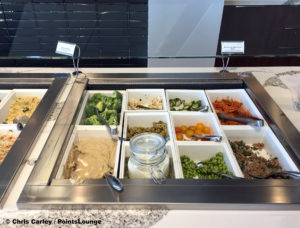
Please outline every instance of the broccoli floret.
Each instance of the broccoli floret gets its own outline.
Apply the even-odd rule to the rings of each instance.
[[[88,118],[84,120],[84,125],[101,125],[101,124],[97,116],[98,115],[93,115]]]
[[[110,110],[113,109],[114,99],[111,97],[106,97],[106,99],[104,103],[105,103],[106,107],[106,109]]]
[[[122,103],[121,100],[115,100],[113,104],[113,109],[117,111],[118,112],[122,111],[121,110]]]
[[[88,104],[85,108],[85,113],[86,117],[89,117],[96,114],[94,105],[92,104]]]
[[[119,92],[115,90],[114,92],[113,90],[113,94],[112,97],[118,99],[118,100],[122,100],[122,94]]]
[[[103,112],[104,111],[106,106],[105,106],[104,102],[100,101],[99,101],[96,106],[97,109],[101,112]]]
[[[105,96],[99,93],[94,94],[90,99],[89,102],[92,103],[96,104],[100,101],[102,101]]]
[[[116,115],[115,117],[115,115],[111,115],[107,122],[108,122],[109,125],[117,125]]]

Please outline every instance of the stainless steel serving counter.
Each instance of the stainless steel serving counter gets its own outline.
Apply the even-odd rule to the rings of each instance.
[[[156,185],[150,180],[122,179],[125,189],[122,193],[112,192],[104,180],[90,180],[81,185],[73,185],[67,180],[54,179],[63,153],[71,135],[78,113],[77,107],[80,106],[85,90],[104,90],[136,88],[192,89],[245,89],[247,93],[296,165],[300,169],[300,134],[294,126],[255,78],[248,74],[240,75],[234,74],[204,73],[188,74],[180,73],[178,74],[102,74],[86,75],[76,80],[60,114],[57,119],[46,144],[18,201],[18,207],[24,209],[82,209],[98,208],[115,209],[149,208],[162,209],[273,209],[288,210],[299,209],[300,203],[299,195],[300,191],[300,180],[201,180],[179,179],[168,179],[165,185]]]

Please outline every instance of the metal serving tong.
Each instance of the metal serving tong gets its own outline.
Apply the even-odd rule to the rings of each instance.
[[[22,130],[23,129],[25,124],[27,124],[27,123],[29,119],[25,114],[24,116],[15,118],[13,121],[14,124],[17,124],[17,128],[18,130]]]
[[[104,124],[108,130],[111,136],[114,141],[120,140],[125,141],[129,141],[128,139],[118,136],[118,132],[117,125],[115,128],[111,128],[111,127],[104,118],[101,117],[97,108],[95,108],[96,112],[96,114],[99,120],[104,123]]]
[[[204,112],[208,112],[209,108],[208,106],[200,106],[197,110],[197,111]]]
[[[264,121],[261,119],[253,119],[247,118],[235,117],[231,117],[228,115],[224,113],[220,112],[221,113],[217,113],[218,117],[221,119],[229,120],[234,121],[241,123],[242,123],[253,126],[260,127],[264,126]]]
[[[206,139],[211,141],[220,142],[222,141],[222,136],[200,136],[196,134],[195,133],[192,137],[192,138],[199,139]]]
[[[278,171],[280,172],[275,172],[268,175],[264,177],[257,176],[251,175],[249,172],[248,175],[250,176],[257,179],[266,179],[280,175],[287,175],[295,178],[296,179],[300,179],[300,172],[296,171]]]

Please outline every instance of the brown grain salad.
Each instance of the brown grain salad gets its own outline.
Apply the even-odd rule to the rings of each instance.
[[[274,157],[276,158],[267,159],[263,157],[257,155],[257,150],[258,152],[263,149],[264,145],[263,143],[258,143],[251,145],[253,146],[247,145],[246,145],[244,141],[230,141],[230,144],[240,167],[245,177],[245,178],[254,179],[249,174],[256,176],[263,177],[268,175],[274,172],[277,172],[282,170],[282,168],[279,163],[278,158]],[[278,178],[288,178],[284,176],[280,177]]]
[[[168,135],[167,125],[166,123],[162,121],[157,121],[159,122],[153,122],[153,126],[151,127],[135,127],[129,128],[128,126],[127,133],[127,138],[129,138],[129,139],[138,134],[144,133],[146,132],[157,133],[161,135],[162,137],[166,138]]]

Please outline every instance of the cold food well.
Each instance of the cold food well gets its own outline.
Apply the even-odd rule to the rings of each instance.
[[[0,109],[0,122],[2,123],[13,124],[13,120],[16,119],[20,119],[24,118],[29,119],[34,112],[47,90],[45,89],[14,89],[2,103],[1,102]]]
[[[223,136],[223,132],[218,123],[218,122],[213,113],[200,113],[192,112],[194,113],[179,112],[175,112],[177,113],[171,112],[170,116],[173,128],[174,140],[178,141],[195,142],[200,142],[208,139],[199,139],[194,135],[205,136],[213,136],[211,135],[219,136]]]
[[[209,103],[206,96],[205,92],[202,90],[166,90],[166,94],[167,106],[169,111],[198,111],[198,109],[202,106],[209,106]]]
[[[225,173],[232,174],[239,177],[243,177],[242,173],[235,158],[232,153],[228,148],[227,144],[222,143],[220,144],[212,144],[206,142],[200,145],[187,145],[180,142],[175,145],[180,158],[180,172],[181,178],[206,179],[222,179],[222,176],[212,173],[215,172],[221,172]],[[203,162],[203,167],[197,168],[194,166],[199,162]]]
[[[166,111],[167,107],[165,95],[165,91],[162,89],[128,89],[126,90],[127,98],[127,102],[126,111]]]
[[[117,172],[118,168],[120,147],[120,142],[112,140],[109,134],[106,130],[97,130],[85,129],[81,127],[80,129],[76,128],[74,130],[68,144],[56,176],[57,179],[69,179],[73,183],[79,184],[83,182],[88,179],[95,179],[104,178],[105,174],[109,173],[117,177]]]
[[[220,112],[227,114],[231,117],[239,117],[250,118],[250,119],[254,118],[263,119],[261,114],[253,103],[244,89],[233,89],[231,90],[206,90],[206,95],[207,93],[211,106],[216,114]],[[225,120],[219,119],[220,123],[226,127],[228,125],[245,125],[243,124],[229,120]],[[265,125],[267,123],[264,121]]]
[[[297,167],[281,144],[270,129],[261,129],[260,131],[256,131],[251,129],[236,129],[233,128],[225,130],[225,134],[230,142],[233,152],[246,178],[252,178],[251,175],[264,177],[274,172],[283,170],[288,171],[299,171]]]
[[[276,158],[284,170],[297,170],[300,166],[300,153],[299,134],[284,115],[278,115],[281,111],[254,77],[243,77],[233,74],[191,74],[173,74],[149,74],[127,75],[96,74],[75,82],[66,101],[68,105],[63,106],[57,120],[60,124],[55,125],[27,182],[18,201],[18,207],[25,209],[55,208],[67,209],[74,208],[128,209],[132,208],[197,209],[254,209],[299,208],[300,202],[299,196],[300,190],[299,180],[295,179],[250,179],[244,174],[228,140],[244,139],[246,143],[260,143],[251,147],[258,149],[264,143],[264,149]],[[95,93],[106,93],[112,97],[115,89],[122,92],[122,108],[119,129],[122,134],[117,146],[113,174],[119,178],[124,188],[121,192],[114,191],[106,178],[92,179],[75,184],[70,181],[69,176],[65,179],[61,178],[64,171],[64,165],[72,163],[70,158],[73,145],[86,138],[111,137],[104,125],[94,126],[83,125],[84,113],[88,101]],[[264,119],[266,125],[261,128],[235,125],[227,126],[221,125],[212,104],[215,100],[229,97],[238,100],[242,105],[244,110],[248,110],[255,117]],[[210,109],[207,113],[192,111],[171,111],[166,104],[171,96],[177,97],[177,93],[192,94],[190,99],[196,99],[196,91],[204,91],[209,103]],[[141,94],[152,93],[154,98],[160,94],[163,99],[163,110],[128,110],[128,99],[137,92]],[[179,134],[188,132],[188,136],[206,137],[210,136],[210,141],[181,141]],[[221,178],[216,172],[230,173],[241,178],[231,179]],[[220,142],[211,140],[211,135],[223,137]],[[197,170],[192,170],[199,161],[204,162],[203,166],[198,165]],[[201,105],[206,99],[201,96]],[[180,98],[188,100],[189,96]],[[62,131],[64,134],[54,134]],[[250,152],[245,151],[245,157]],[[184,176],[182,166],[184,166]]]

